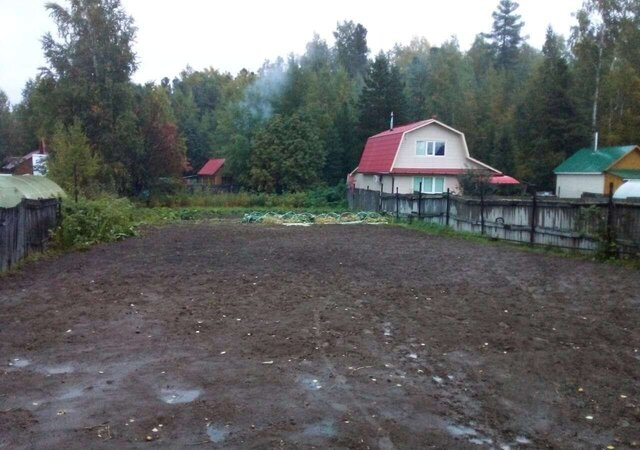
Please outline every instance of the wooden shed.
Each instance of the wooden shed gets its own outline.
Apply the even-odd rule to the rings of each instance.
[[[56,226],[59,219],[60,199],[65,197],[65,193],[57,184],[43,176],[25,175],[21,176],[7,175],[0,175],[0,272],[8,269],[31,252],[42,250],[46,247],[50,230]]]
[[[198,171],[198,180],[199,184],[208,185],[218,185],[218,186],[223,184],[223,168],[225,163],[225,159],[221,158],[217,158],[213,159],[209,159],[202,168]]]

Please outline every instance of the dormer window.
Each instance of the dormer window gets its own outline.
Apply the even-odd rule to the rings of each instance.
[[[416,143],[416,156],[445,156],[445,141],[431,141],[417,140]]]

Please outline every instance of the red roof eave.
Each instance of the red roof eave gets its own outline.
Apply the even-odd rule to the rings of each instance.
[[[454,168],[394,168],[391,173],[400,175],[404,174],[409,175],[462,175],[465,171],[464,169]]]
[[[512,177],[505,175],[496,175],[498,176],[493,176],[489,181],[490,184],[503,185],[519,185],[520,183],[518,180]]]

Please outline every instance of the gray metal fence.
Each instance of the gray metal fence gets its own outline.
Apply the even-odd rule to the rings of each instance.
[[[640,255],[640,202],[615,201],[605,198],[597,198],[570,201],[540,197],[522,198],[483,198],[448,195],[410,195],[382,194],[376,191],[356,189],[347,193],[350,209],[385,212],[400,217],[409,217],[450,227],[456,230],[482,234],[498,239],[582,250],[598,250],[604,242],[614,242],[619,253]]]
[[[0,272],[5,271],[31,253],[46,249],[50,231],[57,225],[59,218],[60,203],[56,198],[47,200],[24,200],[14,208],[0,208]]]

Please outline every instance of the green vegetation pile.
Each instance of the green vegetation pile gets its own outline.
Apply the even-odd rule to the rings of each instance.
[[[271,224],[294,225],[329,224],[357,224],[361,223],[378,224],[388,223],[387,217],[375,212],[360,212],[328,213],[314,214],[306,212],[297,212],[291,211],[283,214],[272,212],[254,212],[245,214],[242,220],[243,223],[260,223]]]

